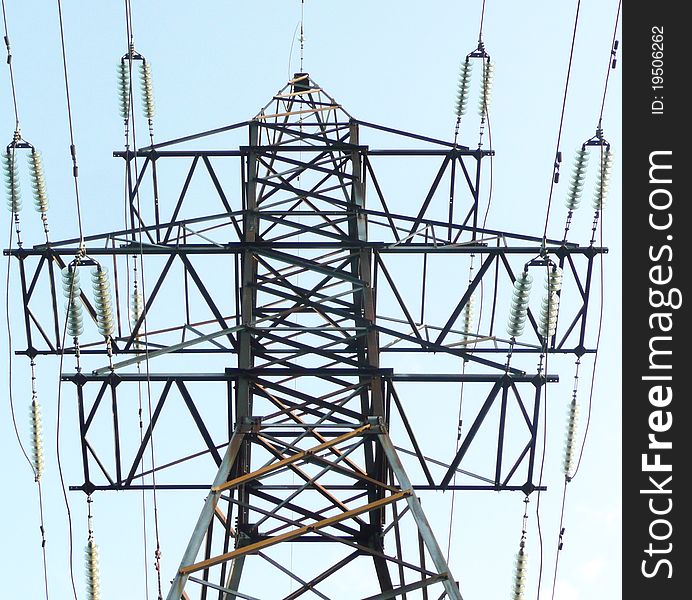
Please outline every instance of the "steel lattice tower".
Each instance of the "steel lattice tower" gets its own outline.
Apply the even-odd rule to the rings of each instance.
[[[478,489],[532,492],[540,486],[534,473],[543,388],[558,377],[534,368],[538,355],[591,353],[586,333],[593,261],[606,249],[481,228],[478,216],[483,159],[492,153],[356,120],[305,73],[299,73],[250,121],[132,151],[115,152],[126,163],[128,228],[73,240],[13,250],[22,284],[27,357],[79,353],[80,368],[61,377],[76,387],[84,482],[71,488],[90,494],[109,490],[208,489],[195,530],[180,533],[190,539],[167,598],[268,598],[257,578],[246,576],[249,568],[288,573],[298,586],[285,600],[310,592],[324,598],[338,598],[330,583],[370,569],[373,585],[367,599],[410,597],[461,598],[462,583],[453,578],[416,494],[421,490]],[[510,303],[505,293],[524,269],[541,273],[559,265],[579,300],[560,314],[561,330],[545,339],[530,307],[528,341],[518,344],[493,322],[473,333],[463,322],[465,308],[482,286],[501,315]],[[94,265],[111,266],[118,328],[106,346],[89,323],[77,346],[64,345],[59,269],[81,270]],[[410,419],[401,386],[424,383],[431,398],[439,384],[469,383],[476,398],[454,454],[434,461],[418,434],[431,425]],[[397,210],[402,202],[388,196],[374,164],[383,158],[408,165],[395,171],[397,179],[416,176],[407,167],[417,161],[435,161],[432,179],[408,215]],[[429,324],[423,324],[423,308],[410,300],[419,283],[405,263],[440,259],[451,281]],[[469,370],[402,372],[386,364],[395,353],[447,357],[469,365]],[[145,387],[154,407],[140,439],[128,432],[123,414]],[[129,328],[125,311],[132,289],[131,264],[135,263],[145,294]],[[315,558],[289,568],[271,553],[289,543]],[[154,438],[180,439],[174,453],[146,466]],[[370,130],[394,140],[392,147],[376,149],[362,143]],[[473,449],[488,429],[495,447],[479,460]],[[247,142],[228,150],[224,135],[243,131]],[[188,420],[165,420],[175,397]],[[80,294],[87,315],[96,322],[97,314],[87,289]],[[178,173],[175,193],[163,183],[168,168]],[[186,442],[190,430],[204,441],[200,452]],[[239,191],[230,191],[223,182],[240,172]],[[479,261],[468,282],[463,281],[470,255]],[[107,439],[94,431],[105,420],[113,427]],[[190,148],[202,142],[215,149]],[[185,471],[186,463],[204,466]]]

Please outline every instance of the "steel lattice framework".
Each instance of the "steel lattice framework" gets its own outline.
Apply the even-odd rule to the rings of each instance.
[[[418,500],[419,490],[519,490],[528,495],[540,486],[534,474],[542,390],[558,377],[534,368],[538,355],[590,353],[586,327],[594,259],[607,249],[480,228],[479,205],[483,159],[493,153],[355,120],[305,73],[299,73],[252,120],[136,150],[114,153],[126,163],[128,225],[119,231],[70,240],[9,251],[18,265],[24,306],[25,347],[17,351],[30,357],[79,353],[80,369],[61,376],[76,387],[84,480],[75,490],[207,489],[208,494],[167,598],[265,598],[255,580],[242,574],[252,564],[287,573],[299,586],[285,600],[309,594],[334,598],[330,582],[367,563],[374,572],[371,599],[407,597],[462,597]],[[503,297],[523,268],[546,269],[550,264],[561,267],[578,301],[561,308],[559,333],[544,341],[530,309],[528,334],[521,344],[503,334],[505,321],[495,326],[495,312],[507,312]],[[89,326],[76,345],[65,344],[59,270],[82,267],[108,265],[114,276],[117,329],[108,346]],[[427,400],[451,383],[471,385],[474,394],[454,454],[434,459],[424,424],[411,417],[405,386],[425,384]],[[450,359],[469,368],[405,373],[392,366],[393,356]],[[124,431],[132,424],[122,416],[145,387],[154,408],[140,438]],[[433,277],[434,260],[448,285],[435,301],[428,300],[411,265],[423,265]],[[271,553],[282,544],[303,542],[316,559],[290,569]],[[491,308],[475,333],[462,325],[465,305],[483,290]],[[132,287],[132,265],[145,291],[143,309],[129,325],[125,310]],[[164,459],[146,464],[153,438],[182,439]],[[393,140],[392,147],[375,149],[361,143],[367,131]],[[386,174],[404,184],[408,199],[387,196]],[[419,191],[412,165],[428,165],[431,179]],[[225,136],[242,132],[247,142],[229,151]],[[81,290],[86,313],[97,320],[88,291]],[[479,262],[464,281],[470,257]],[[110,435],[101,434],[103,422],[110,423]],[[201,439],[201,448],[184,440]],[[237,184],[237,196],[225,181]]]

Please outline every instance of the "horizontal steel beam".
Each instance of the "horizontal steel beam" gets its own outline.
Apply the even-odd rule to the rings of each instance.
[[[547,255],[579,255],[592,256],[609,252],[607,247],[548,247],[534,246],[512,247],[491,247],[484,245],[458,245],[410,244],[393,246],[390,242],[257,242],[250,243],[242,242],[232,242],[221,245],[178,245],[172,246],[144,244],[135,244],[113,248],[86,248],[87,253],[91,256],[146,255],[219,255],[256,250],[261,251],[268,248],[279,249],[344,249],[372,250],[384,254],[437,253],[441,254],[536,255],[543,252]],[[61,247],[3,250],[3,255],[20,258],[35,256],[50,258],[56,256],[75,256],[80,248],[75,247]]]
[[[95,491],[149,491],[153,490],[162,491],[180,491],[209,490],[210,483],[200,484],[182,484],[132,485],[125,486],[119,485],[91,485],[89,489]],[[436,485],[424,484],[418,485],[414,483],[411,488],[417,491],[449,491],[453,490],[462,491],[510,491],[525,492],[525,486],[509,485],[496,486],[492,485]],[[314,489],[309,486],[291,485],[275,485],[269,484],[261,486],[263,490],[288,491],[294,491],[300,489]],[[323,489],[331,491],[351,491],[359,489],[368,489],[366,485],[358,484],[352,485],[324,485]],[[70,491],[85,491],[85,485],[72,485],[68,487]],[[533,491],[546,491],[548,486],[534,486]]]
[[[218,157],[233,157],[248,156],[251,152],[258,155],[269,154],[296,153],[351,152],[356,151],[369,156],[448,156],[452,157],[469,156],[478,158],[479,151],[466,149],[461,147],[445,149],[401,149],[393,148],[371,149],[367,146],[339,143],[316,145],[303,144],[299,145],[286,145],[240,146],[239,150],[155,150],[142,149],[135,151],[114,151],[112,156],[129,160],[143,157],[152,159],[167,158]],[[485,151],[484,155],[495,155],[494,151],[489,152]]]
[[[261,368],[247,369],[229,368],[225,372],[211,373],[126,373],[119,374],[61,373],[61,381],[79,383],[113,381],[113,383],[150,381],[154,382],[167,381],[186,381],[209,382],[232,381],[243,375],[259,378],[293,375],[304,377],[339,376],[345,377],[378,376],[393,382],[449,382],[492,383],[505,379],[514,383],[533,383],[537,381],[553,383],[559,381],[559,376],[555,374],[544,375],[480,374],[445,373],[394,373],[392,368],[360,368],[356,369],[336,368],[293,369],[285,368]]]

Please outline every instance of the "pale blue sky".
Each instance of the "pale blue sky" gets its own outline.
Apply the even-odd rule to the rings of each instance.
[[[455,93],[460,60],[477,45],[482,1],[351,1],[305,0],[304,70],[351,114],[359,119],[447,140],[453,138]],[[132,1],[135,46],[152,64],[156,105],[155,134],[159,142],[245,120],[254,116],[299,67],[298,41],[294,36],[301,12],[299,0],[244,2]],[[491,113],[493,149],[493,201],[487,227],[541,236],[548,199],[576,2],[487,0],[482,39],[496,66]],[[605,309],[590,429],[579,474],[568,487],[564,545],[559,564],[555,600],[608,600],[621,597],[621,454],[620,265],[621,261],[620,122],[622,52],[611,75],[602,127],[616,154],[609,200],[603,215],[603,244],[611,249],[605,258]],[[87,234],[117,229],[122,221],[123,175],[121,161],[111,155],[123,145],[122,119],[118,115],[115,68],[127,48],[124,2],[63,1],[63,14],[84,230]],[[16,2],[6,2],[22,136],[42,151],[51,206],[49,215],[52,240],[76,237],[75,206],[58,19],[56,3]],[[524,504],[520,494],[469,491],[457,494],[450,563],[466,600],[508,599]],[[7,398],[7,330],[3,324],[0,342],[4,362],[0,377],[0,444],[5,485],[3,500],[2,546],[0,560],[6,567],[5,592],[8,597],[41,598],[43,581],[36,486],[14,436]],[[582,1],[562,138],[563,176],[554,193],[548,237],[561,237],[565,211],[563,203],[575,148],[595,134],[618,2]],[[144,598],[141,530],[135,521],[141,497],[113,493],[94,496],[95,531],[102,550],[102,598]],[[50,591],[52,598],[69,598],[66,510],[55,468],[57,361],[43,358],[38,365],[39,396],[44,410],[46,472],[43,484]],[[550,598],[562,488],[561,462],[565,416],[574,374],[573,359],[554,362],[562,381],[551,388],[545,482],[550,488],[540,496],[544,556],[541,600]],[[171,493],[160,493],[164,584],[172,577],[203,494],[189,494],[179,502]],[[68,484],[81,482],[73,389],[64,387],[60,455]],[[80,599],[84,597],[82,551],[87,538],[84,495],[69,493],[73,523],[75,576]],[[13,358],[14,405],[23,442],[27,446],[30,391],[25,357]],[[420,494],[441,545],[446,549],[450,494]],[[0,79],[0,129],[9,143],[15,128],[7,66]],[[530,569],[527,598],[535,598],[539,564],[534,493],[530,506]],[[18,289],[14,278],[9,299],[14,346],[23,343]],[[572,241],[588,244],[592,211],[585,207],[574,223]],[[581,370],[580,397],[584,424],[593,359],[586,356]],[[455,389],[433,418],[453,423]],[[27,246],[41,241],[33,224],[26,231]],[[26,186],[24,220],[35,218]],[[10,214],[5,210],[3,245],[6,249]],[[592,317],[597,316],[599,286],[594,287]],[[150,590],[155,574],[148,559]],[[402,185],[399,192],[404,199],[409,186]],[[145,126],[137,131],[144,145]],[[593,341],[598,323],[591,319]],[[404,364],[409,371],[421,365]]]

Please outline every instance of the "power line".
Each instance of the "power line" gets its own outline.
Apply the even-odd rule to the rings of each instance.
[[[609,77],[616,64],[616,55],[618,44],[616,38],[619,22],[622,3],[622,0],[619,0],[617,10],[611,45],[611,54],[608,61],[608,67],[607,67],[603,93],[598,122],[598,126],[600,129],[602,121],[605,105],[608,88]]]
[[[580,10],[581,0],[577,0],[577,4],[575,16],[571,44],[563,97],[556,145],[555,160],[551,177],[550,191],[549,192],[543,236],[544,240],[546,238],[554,186],[557,180],[559,165],[558,158],[563,126],[572,65]]]
[[[70,142],[70,153],[73,166],[72,170],[74,182],[77,216],[77,222],[79,231],[80,249],[84,244],[84,240],[82,224],[80,199],[79,195],[78,172],[72,115],[67,58],[61,0],[57,0],[62,56],[64,78],[68,118]]]
[[[29,464],[36,482],[39,507],[39,528],[41,535],[41,544],[44,592],[46,600],[49,598],[48,571],[43,504],[43,495],[41,482],[42,458],[42,442],[40,428],[40,415],[36,409],[35,364],[32,357],[31,362],[33,447],[33,461],[29,456],[22,441],[17,423],[14,403],[13,382],[13,373],[14,369],[12,344],[12,333],[9,302],[11,285],[10,270],[10,258],[8,254],[5,301],[5,314],[7,331],[8,351],[8,398],[13,429],[19,446],[23,455]],[[2,8],[4,28],[4,39],[7,51],[7,57],[6,61],[8,66],[12,99],[15,119],[15,130],[12,142],[11,161],[7,166],[14,180],[15,151],[21,140],[19,113],[14,74],[8,22],[5,1],[2,0]],[[18,206],[12,205],[14,219],[10,221],[8,248],[11,249],[13,244],[13,224],[16,225],[18,247],[22,245],[20,237],[19,224]]]
[[[153,516],[156,547],[155,552],[155,566],[157,577],[157,590],[159,600],[163,597],[162,591],[161,568],[160,560],[161,556],[157,495],[154,443],[154,432],[152,427],[149,441],[150,449],[152,488]],[[142,325],[144,333],[144,343],[146,378],[146,392],[150,424],[153,419],[153,409],[151,399],[151,380],[150,373],[145,286],[145,276],[142,231],[140,225],[138,232],[139,255],[141,268],[141,284],[144,307],[142,318]],[[126,20],[128,43],[129,78],[130,107],[132,123],[131,128],[135,172],[138,173],[136,126],[133,97],[132,72],[134,46],[134,35],[132,19],[132,9],[130,0],[125,0]],[[137,184],[135,191],[137,210],[141,220],[141,210],[139,186]],[[150,142],[154,143],[153,137],[152,114],[147,114],[149,126]],[[143,88],[147,87],[146,82],[143,78]],[[145,60],[142,56],[144,75]],[[156,183],[154,179],[154,189],[156,194]],[[157,240],[159,234],[157,229]]]
[[[68,319],[66,318],[62,333],[61,348],[59,358],[57,392],[56,419],[56,458],[60,483],[68,522],[68,559],[70,579],[74,598],[77,600],[77,594],[74,576],[73,555],[73,534],[72,517],[63,474],[60,447],[61,410],[62,402],[62,385],[60,375],[62,372],[65,353],[65,344],[68,325]],[[72,301],[72,297],[68,303],[67,311],[69,312]]]
[[[2,7],[4,27],[4,39],[7,51],[7,61],[10,77],[11,91],[12,95],[15,119],[15,131],[18,133],[20,129],[18,105],[17,101],[14,77],[11,49],[7,18],[5,0],[2,0]]]

